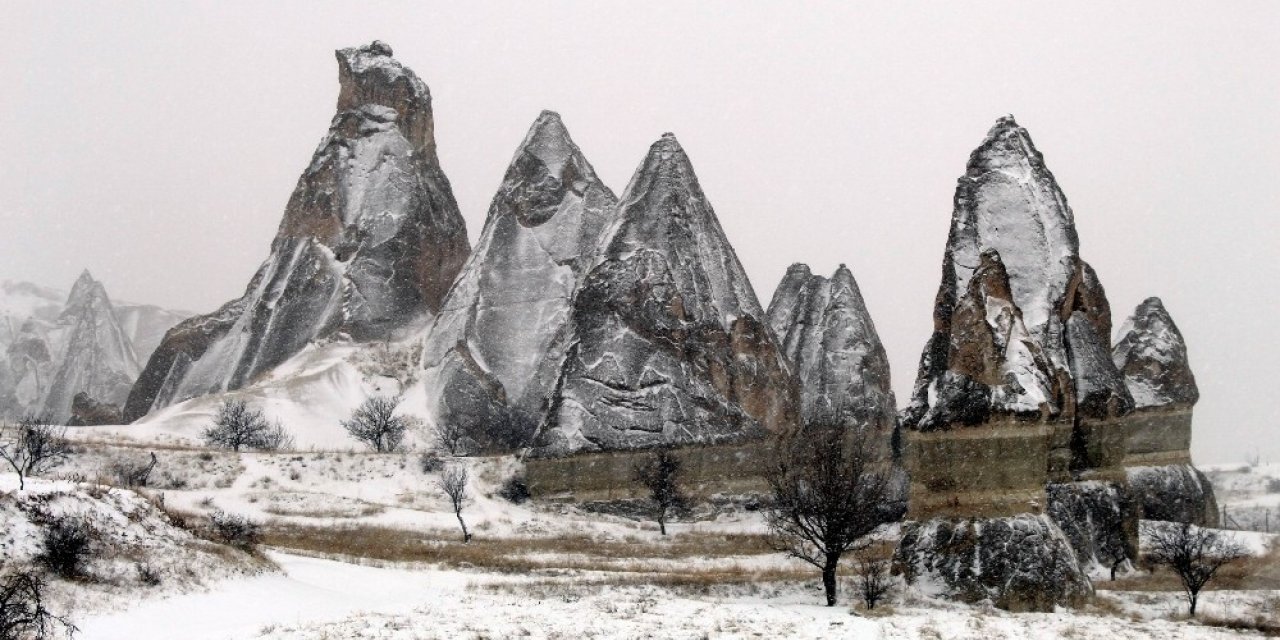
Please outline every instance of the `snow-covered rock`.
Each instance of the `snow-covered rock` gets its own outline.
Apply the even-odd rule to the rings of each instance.
[[[426,338],[423,353],[423,386],[430,420],[460,423],[484,450],[508,450],[527,445],[544,412],[566,349],[572,300],[586,273],[594,266],[615,213],[616,197],[604,184],[572,139],[557,113],[545,111],[535,121],[517,151],[492,202],[479,242],[446,297]]]
[[[1141,509],[1127,484],[1101,481],[1081,481],[1051,484],[1047,486],[1047,514],[1061,529],[1086,570],[1108,572],[1114,566],[1135,562],[1137,558],[1137,528]]]
[[[1124,374],[1124,381],[1139,409],[1195,405],[1199,397],[1198,387],[1188,361],[1186,344],[1183,337],[1159,298],[1151,297],[1143,301],[1121,327],[1112,355],[1115,366]]]
[[[878,459],[890,459],[897,409],[890,378],[889,361],[853,275],[844,264],[829,278],[811,274],[806,264],[795,264],[790,267],[778,287],[768,308],[768,319],[783,352],[799,381],[802,422],[807,425],[840,426],[847,429],[867,430],[867,439]]]
[[[56,423],[64,423],[71,417],[72,401],[77,394],[84,393],[97,402],[122,404],[140,371],[131,342],[120,325],[104,287],[85,270],[74,285],[57,323],[65,328],[67,337],[60,352],[53,355],[59,363],[45,397],[42,415]]]
[[[1050,611],[1063,604],[1078,605],[1093,594],[1092,584],[1078,562],[1064,533],[1048,517],[1023,514],[1011,517],[976,519],[938,519],[904,525],[902,539],[894,555],[894,570],[927,595],[943,596],[968,602],[988,600],[1000,608],[1016,611]]]
[[[430,92],[415,74],[391,57],[389,46],[376,42],[369,46],[338,50],[340,89],[337,112],[326,135],[294,190],[268,257],[249,283],[245,295],[212,313],[191,318],[170,331],[148,362],[125,407],[125,420],[134,420],[156,408],[201,395],[240,388],[289,359],[315,339],[343,333],[358,341],[385,341],[408,329],[423,326],[435,312],[469,251],[465,225],[436,155]]]
[[[1213,486],[1204,473],[1189,464],[1145,467],[1141,466],[1127,467],[1128,483],[1142,509],[1142,519],[1177,522],[1187,522],[1207,526],[1218,526],[1219,512]]]
[[[600,264],[587,276],[574,301],[572,317],[573,334],[547,416],[534,442],[541,454],[647,447],[662,444],[723,441],[794,427],[798,419],[797,388],[744,271],[700,187],[686,153],[670,133],[655,142],[620,200],[617,225]]]

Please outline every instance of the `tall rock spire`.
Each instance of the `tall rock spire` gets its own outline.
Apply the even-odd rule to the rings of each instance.
[[[811,274],[807,265],[797,264],[790,267],[775,293],[768,310],[769,321],[785,356],[799,380],[803,423],[807,425],[836,426],[848,429],[868,429],[868,440],[879,458],[888,460],[896,415],[896,404],[891,386],[889,361],[852,273],[842,264],[829,279]]]
[[[616,199],[571,138],[559,115],[545,110],[536,120],[514,155],[491,206],[477,246],[451,289],[425,341],[423,359],[428,412],[433,420],[458,423],[483,450],[510,450],[527,444],[544,411],[567,346],[566,327],[578,286],[599,255],[602,240],[616,213]]]
[[[63,424],[70,418],[73,398],[81,392],[99,402],[119,405],[124,401],[139,370],[132,345],[118,322],[105,288],[85,269],[75,283],[57,323],[67,330],[67,337],[61,353],[57,354],[58,367],[45,397],[43,415],[54,423]]]
[[[617,226],[599,265],[590,273],[574,301],[572,346],[565,359],[549,413],[534,444],[541,454],[554,454],[583,450],[622,449],[668,444],[718,441],[793,427],[798,419],[795,385],[745,273],[699,185],[689,159],[673,135],[667,134],[653,144],[620,200]]]
[[[292,194],[268,258],[250,281],[245,294],[211,314],[193,317],[172,329],[151,357],[128,400],[124,418],[133,420],[158,407],[204,394],[239,388],[286,360],[315,339],[343,333],[358,341],[384,340],[430,319],[469,252],[465,226],[435,153],[431,97],[424,83],[392,57],[390,47],[377,41],[369,46],[338,51],[340,85],[338,110],[325,137]]]
[[[1123,374],[1125,383],[1131,393],[1138,408],[1142,409],[1193,405],[1199,400],[1199,390],[1189,364],[1185,340],[1158,297],[1150,297],[1140,304],[1121,328],[1112,355],[1114,364]]]

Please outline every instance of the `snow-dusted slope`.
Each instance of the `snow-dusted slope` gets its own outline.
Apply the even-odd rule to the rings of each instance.
[[[803,422],[809,424],[869,429],[875,434],[872,438],[880,457],[887,458],[890,452],[890,440],[896,417],[896,404],[891,387],[889,361],[853,275],[843,264],[830,279],[812,274],[806,264],[791,265],[775,293],[768,310],[769,322],[789,363],[799,379]]]
[[[572,140],[557,113],[543,111],[514,155],[492,204],[477,246],[445,299],[425,341],[423,386],[430,420],[460,423],[483,450],[507,450],[526,445],[542,416],[567,346],[566,331],[573,297],[583,277],[596,261],[603,237],[615,213],[616,199]]]
[[[574,301],[572,345],[566,357],[549,413],[534,444],[541,453],[634,448],[669,443],[706,442],[795,426],[798,406],[794,380],[775,342],[749,281],[702,191],[687,156],[673,135],[667,134],[654,144],[620,200],[618,225],[600,264],[590,273]]]
[[[359,341],[387,340],[404,328],[418,326],[434,314],[469,250],[464,223],[436,155],[430,93],[419,77],[392,58],[389,46],[376,42],[368,46],[337,51],[340,85],[337,114],[291,197],[268,258],[249,283],[245,295],[213,313],[189,319],[171,330],[149,361],[126,404],[125,420],[134,420],[153,409],[196,396],[240,388],[292,357],[315,339],[344,333]]]
[[[124,401],[140,370],[130,341],[120,325],[104,287],[85,270],[74,285],[57,323],[67,329],[67,339],[54,359],[60,363],[50,384],[44,403],[43,415],[57,423],[64,423],[70,418],[73,398],[82,392],[99,402],[119,405]]]

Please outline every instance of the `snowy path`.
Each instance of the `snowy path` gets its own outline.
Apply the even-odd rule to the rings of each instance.
[[[285,573],[220,583],[208,591],[145,602],[126,611],[96,616],[78,622],[82,638],[97,640],[168,640],[177,636],[193,640],[218,640],[254,637],[265,627],[277,624],[293,625],[341,619],[358,612],[387,613],[410,609],[449,592],[461,591],[472,580],[463,574],[444,571],[414,571],[378,568],[272,552],[268,556],[282,567]]]

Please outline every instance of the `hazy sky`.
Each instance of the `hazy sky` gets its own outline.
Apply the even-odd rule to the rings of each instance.
[[[15,3],[9,0],[0,29],[0,276],[65,288],[88,266],[114,297],[204,312],[239,295],[267,252],[287,199],[333,115],[338,87],[333,49],[383,39],[433,90],[439,152],[474,241],[507,162],[540,109],[556,109],[601,176],[620,193],[651,142],[667,130],[680,138],[764,305],[788,264],[800,260],[827,274],[843,261],[854,271],[890,355],[899,403],[905,403],[930,326],[955,184],[970,153],[997,117],[1011,112],[1031,133],[1074,208],[1084,257],[1099,271],[1118,325],[1145,296],[1160,295],[1186,336],[1203,397],[1196,411],[1194,453],[1200,462],[1280,457],[1280,412],[1273,394],[1280,354],[1273,325],[1280,316],[1275,284],[1280,281],[1280,3],[1096,3],[1051,10],[1034,3],[659,3],[312,3]]]

